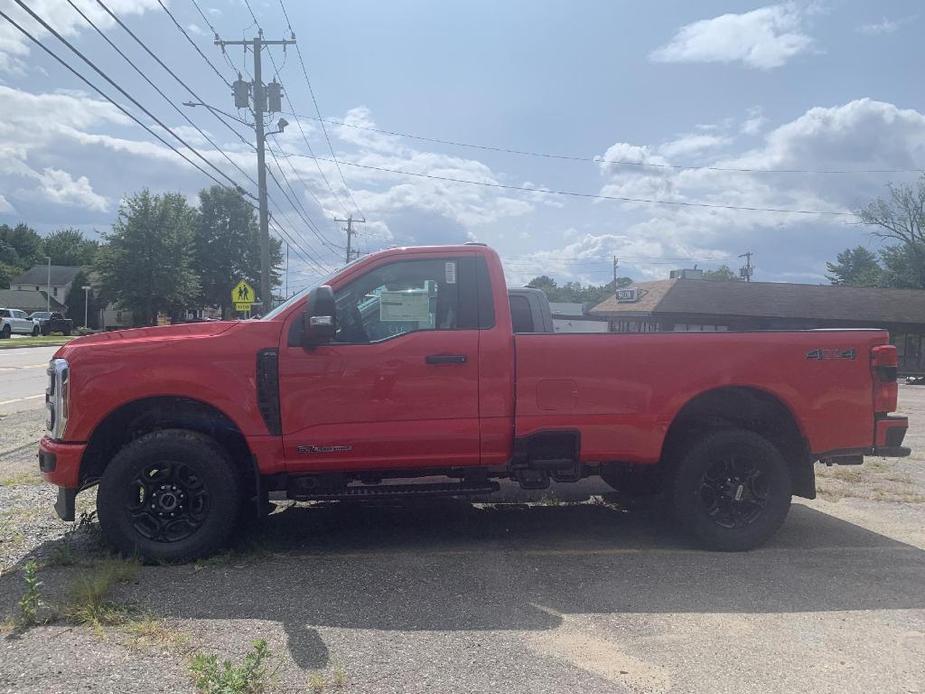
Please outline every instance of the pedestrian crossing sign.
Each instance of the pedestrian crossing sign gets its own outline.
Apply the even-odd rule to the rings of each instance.
[[[256,299],[253,287],[246,281],[242,279],[235,286],[232,290],[231,295],[232,301],[234,305],[235,311],[244,312],[250,311],[252,306],[256,301]]]

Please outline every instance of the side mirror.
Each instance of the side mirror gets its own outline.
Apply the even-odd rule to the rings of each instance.
[[[311,348],[331,342],[335,338],[336,328],[336,310],[333,289],[327,285],[320,285],[310,292],[306,301],[303,319],[302,345],[306,348]]]

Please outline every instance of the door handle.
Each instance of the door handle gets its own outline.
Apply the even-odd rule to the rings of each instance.
[[[425,357],[425,362],[428,364],[433,364],[437,365],[442,364],[462,364],[466,363],[467,359],[466,355],[455,354],[437,354],[435,355],[429,355]]]

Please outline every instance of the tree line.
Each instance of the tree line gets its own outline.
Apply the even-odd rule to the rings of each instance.
[[[230,290],[242,278],[257,287],[260,274],[260,236],[255,210],[239,192],[215,185],[200,191],[196,208],[180,193],[154,194],[145,189],[123,200],[111,231],[101,234],[102,243],[88,239],[77,229],[62,229],[43,237],[23,223],[12,227],[0,224],[0,287],[8,287],[15,276],[51,257],[52,264],[82,266],[65,301],[73,317],[83,317],[85,293],[79,288],[92,283],[95,292],[88,307],[92,327],[98,307],[113,303],[132,313],[135,325],[152,325],[160,312],[180,319],[189,307],[218,306],[225,316],[231,312]],[[270,238],[271,284],[279,286],[282,260],[282,242]]]
[[[925,174],[914,184],[889,185],[889,195],[886,199],[878,198],[857,212],[860,221],[873,228],[872,235],[886,244],[875,253],[862,246],[846,249],[838,254],[835,261],[827,263],[827,277],[833,285],[925,289]]]

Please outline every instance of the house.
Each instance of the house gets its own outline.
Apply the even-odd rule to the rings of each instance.
[[[900,371],[904,373],[925,373],[925,290],[872,288],[784,283],[721,281],[676,278],[635,284],[622,289],[590,310],[591,315],[608,319],[611,332],[712,332],[758,330],[796,330],[826,328],[883,328],[888,330],[899,354]]]
[[[48,304],[44,291],[10,289],[0,289],[0,307],[23,310],[29,313],[37,311],[46,311]],[[56,299],[52,298],[50,302],[50,311],[64,312],[66,307]]]
[[[45,291],[50,290],[51,297],[63,303],[68,294],[74,279],[81,270],[80,266],[36,265],[29,270],[17,277],[13,278],[10,284],[10,289],[25,291]]]

